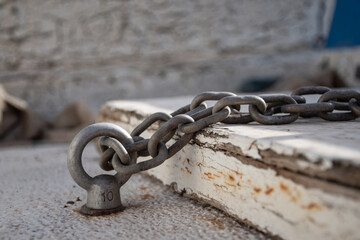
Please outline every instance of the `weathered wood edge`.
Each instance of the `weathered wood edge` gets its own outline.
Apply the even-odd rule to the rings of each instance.
[[[218,127],[216,125],[198,133],[205,136],[218,137],[221,141],[214,145],[210,146],[209,143],[202,143],[197,137],[195,140],[198,145],[204,145],[220,151],[224,151],[229,155],[238,156],[240,161],[248,161],[248,164],[264,163],[263,167],[273,167],[276,169],[281,169],[298,174],[321,180],[325,180],[328,182],[333,182],[335,186],[348,187],[351,189],[355,188],[360,191],[360,165],[357,165],[344,159],[330,159],[331,167],[323,167],[329,163],[324,163],[322,159],[311,160],[304,154],[296,152],[287,153],[287,152],[278,153],[270,148],[262,148],[255,144],[255,139],[248,148],[249,152],[244,152],[242,148],[227,141],[229,135],[228,133],[224,134],[224,130],[231,132],[226,126]],[[116,101],[113,101],[103,106],[99,116],[107,121],[122,122],[129,122],[130,121],[122,118],[134,118],[140,120],[151,114],[151,111],[131,110],[131,111],[113,107]],[[155,107],[153,110],[169,112],[169,110]],[[251,161],[246,160],[247,157],[251,157]],[[124,102],[128,107],[129,102]],[[142,105],[145,107],[151,107],[148,105]],[[260,156],[254,158],[254,155]],[[152,128],[155,130],[156,126]],[[252,151],[251,155],[248,154]],[[106,114],[110,112],[112,114]]]

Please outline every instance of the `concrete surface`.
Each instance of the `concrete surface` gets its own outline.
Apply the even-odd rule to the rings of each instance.
[[[151,178],[139,174],[132,177],[129,181],[121,190],[123,203],[127,208],[124,212],[104,217],[84,217],[77,212],[86,197],[86,193],[74,183],[69,174],[66,165],[67,145],[40,145],[29,147],[22,147],[0,148],[0,239],[200,239],[267,239],[263,234],[252,230],[216,209],[185,198]],[[86,149],[85,158],[85,168],[91,175],[98,174],[98,165],[96,161],[98,154],[92,145]]]
[[[223,90],[236,91],[243,80],[253,77],[267,77],[311,74],[325,68],[334,68],[340,71],[342,77],[352,84],[359,84],[355,77],[354,70],[359,63],[359,49],[338,50],[330,52],[314,48],[327,33],[331,19],[334,0],[307,0],[289,1],[283,0],[263,1],[245,0],[241,1],[231,0],[218,1],[214,0],[179,1],[145,0],[128,1],[96,0],[58,1],[53,0],[19,1],[0,0],[0,81],[10,93],[29,102],[31,108],[48,120],[52,120],[60,110],[70,102],[81,99],[96,110],[106,101],[113,99],[124,99],[191,94],[206,90]]]
[[[176,191],[208,203],[221,209],[242,221],[255,227],[262,231],[287,239],[358,239],[360,220],[360,151],[358,147],[360,140],[359,120],[344,122],[329,122],[319,119],[300,119],[291,125],[267,126],[255,123],[243,125],[214,125],[199,132],[191,143],[159,167],[149,170],[149,174],[161,180],[164,184],[173,186]],[[173,110],[190,102],[189,97],[179,98],[149,99],[144,102],[112,101],[105,104],[97,120],[119,124],[129,132],[147,116],[158,111],[171,111],[157,106],[169,106]],[[155,130],[156,126],[145,133],[143,137],[149,137]]]

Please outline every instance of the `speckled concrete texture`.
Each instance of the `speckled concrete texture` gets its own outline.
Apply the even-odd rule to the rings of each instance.
[[[0,239],[142,239],[267,239],[264,235],[248,228],[220,211],[213,208],[182,197],[153,179],[142,175],[135,175],[121,188],[122,201],[126,208],[123,212],[105,217],[84,217],[76,211],[85,203],[86,193],[76,185],[69,175],[66,164],[67,145],[41,145],[33,147],[23,147],[0,149]],[[100,173],[96,160],[97,153],[93,147],[88,147],[84,156],[85,169],[92,175]]]

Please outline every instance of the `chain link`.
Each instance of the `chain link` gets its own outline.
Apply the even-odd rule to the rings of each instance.
[[[330,102],[335,105],[334,106],[335,110],[348,110],[350,111],[333,113],[331,112],[319,112],[318,115],[322,118],[329,121],[346,121],[355,119],[359,116],[354,112],[352,111],[349,106],[349,101],[352,99],[356,99],[358,103],[359,101],[360,103],[360,94],[358,91],[352,90],[333,90],[325,93],[319,98],[318,102]],[[329,101],[331,100],[336,100],[334,101]],[[337,101],[342,101],[340,102]]]
[[[126,145],[121,144],[116,138],[104,136],[100,138],[99,142],[102,153],[100,164],[101,168],[107,171],[115,169],[120,174],[127,175],[150,169],[159,165],[182,149],[194,136],[197,132],[213,124],[220,122],[231,124],[243,124],[255,121],[261,124],[274,125],[292,123],[300,117],[304,118],[317,116],[330,121],[345,121],[355,119],[360,116],[360,92],[353,90],[332,90],[326,87],[303,87],[294,91],[289,95],[282,94],[262,95],[257,96],[253,95],[240,96],[229,92],[207,92],[197,95],[190,104],[180,108],[171,114],[161,113],[154,113],[148,117],[132,131],[131,135],[133,142]],[[144,139],[140,135],[158,121],[160,126],[149,139]],[[136,153],[140,156],[151,156],[151,159],[136,163],[131,162],[130,153]],[[307,103],[304,95],[316,94],[320,96],[317,102]],[[213,107],[207,107],[205,101],[217,100]],[[175,141],[169,148],[165,144],[175,136]],[[248,105],[248,112],[240,111],[244,105]]]

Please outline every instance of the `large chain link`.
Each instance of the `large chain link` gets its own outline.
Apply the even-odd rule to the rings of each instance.
[[[329,121],[342,121],[353,120],[360,116],[360,92],[353,90],[332,90],[326,87],[303,87],[296,90],[289,95],[282,94],[262,95],[257,96],[253,95],[240,96],[229,92],[207,92],[197,95],[190,104],[183,107],[170,114],[160,112],[152,114],[132,131],[133,143],[124,145],[116,138],[103,136],[99,141],[102,152],[100,167],[107,171],[114,170],[121,174],[128,175],[147,170],[158,166],[182,149],[194,136],[194,134],[210,125],[220,122],[231,124],[243,124],[255,121],[261,124],[271,125],[292,123],[300,117],[307,118],[317,116]],[[160,126],[149,139],[144,139],[140,135],[156,122],[160,122]],[[143,162],[131,163],[130,153],[136,153],[140,156],[151,156],[152,158]],[[321,95],[316,103],[307,103],[304,95],[317,94]],[[165,145],[177,132],[178,137],[170,147]],[[217,100],[213,107],[208,107],[204,101]],[[249,105],[248,112],[241,112],[243,105]]]

